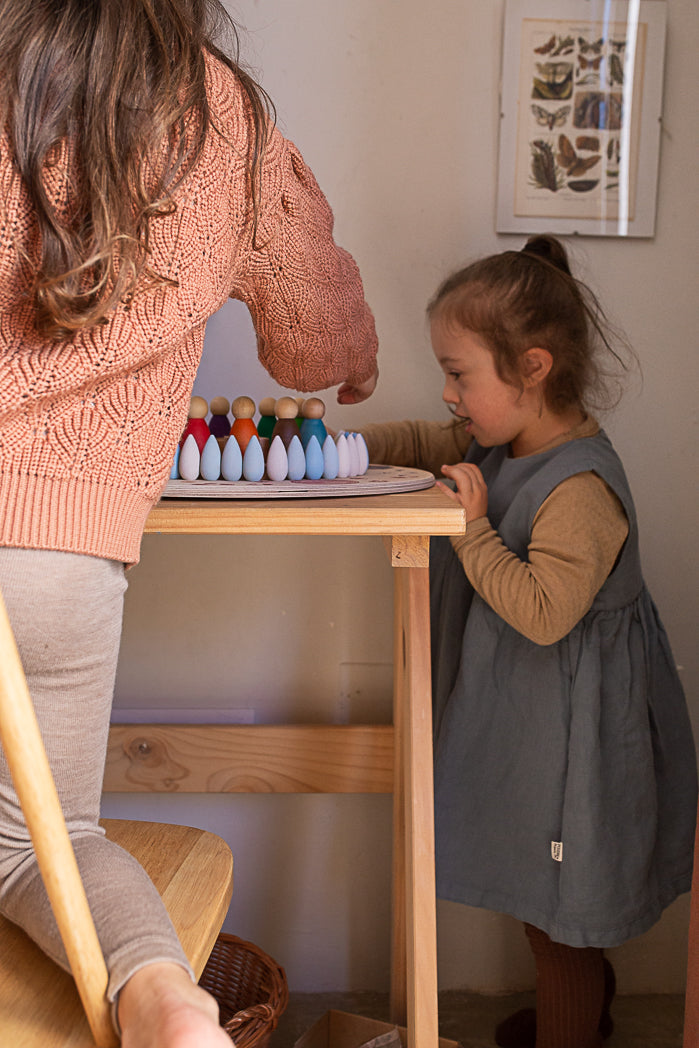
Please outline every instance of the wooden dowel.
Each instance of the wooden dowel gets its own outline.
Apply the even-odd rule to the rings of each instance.
[[[108,974],[68,833],[3,598],[0,594],[0,738],[31,837],[39,867],[94,1039],[99,1048],[111,1048],[119,1043],[112,1024],[109,1004],[106,995]]]

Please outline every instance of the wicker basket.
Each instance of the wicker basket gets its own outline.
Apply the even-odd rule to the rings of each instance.
[[[271,1035],[288,1003],[288,988],[284,970],[270,957],[254,944],[224,933],[220,933],[199,982],[219,1003],[221,1024],[234,1041],[236,1048],[267,1048]]]

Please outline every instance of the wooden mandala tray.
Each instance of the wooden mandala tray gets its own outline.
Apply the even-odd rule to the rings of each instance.
[[[361,476],[345,478],[278,482],[267,480],[256,482],[242,480],[235,482],[220,480],[215,481],[197,480],[193,481],[169,480],[163,493],[162,498],[265,499],[323,498],[376,495],[422,490],[431,487],[436,483],[433,473],[412,468],[369,464],[367,473]]]

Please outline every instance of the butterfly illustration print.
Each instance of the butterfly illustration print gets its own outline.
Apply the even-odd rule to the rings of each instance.
[[[602,54],[593,58],[587,58],[582,55],[580,55],[578,59],[580,67],[583,70],[588,69],[599,70],[600,65],[603,58]]]
[[[549,53],[554,47],[556,43],[556,34],[553,34],[547,42],[538,47],[534,48],[535,53],[545,55]]]
[[[531,110],[538,125],[553,130],[564,125],[571,109],[571,105],[566,105],[559,108],[554,111],[549,111],[538,105],[532,103]]]
[[[568,177],[576,178],[582,175],[599,162],[602,156],[598,153],[583,157],[576,153],[575,149],[566,135],[560,134],[558,141],[558,152],[556,158],[557,162],[566,172]]]
[[[589,41],[582,37],[578,37],[578,42],[581,53],[586,54],[591,52],[595,54],[600,54],[604,41],[604,37],[601,37],[594,41]]]

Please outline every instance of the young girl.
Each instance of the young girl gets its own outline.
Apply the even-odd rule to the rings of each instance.
[[[356,264],[334,241],[331,209],[297,149],[275,129],[264,91],[215,43],[228,18],[219,0],[53,0],[49,3],[0,0],[0,581],[109,972],[108,994],[125,1048],[229,1048],[231,1039],[219,1028],[217,1003],[197,985],[159,896],[139,865],[104,836],[97,822],[126,582],[124,566],[137,562],[144,521],[164,486],[184,423],[208,319],[231,295],[247,303],[257,332],[259,359],[279,384],[303,391],[339,385],[338,400],[347,404],[370,396],[376,381],[376,334]],[[67,964],[5,761],[0,753],[0,912],[21,926],[59,963]]]
[[[509,251],[473,264],[445,281],[428,307],[433,348],[445,376],[443,398],[456,418],[452,424],[404,423],[364,427],[371,460],[441,470],[455,485],[443,489],[467,511],[465,534],[434,542],[431,560],[437,863],[438,892],[442,898],[509,913],[524,921],[537,969],[537,1008],[507,1019],[496,1031],[497,1044],[521,1048],[592,1048],[611,1032],[612,971],[601,952],[647,930],[677,895],[690,889],[696,802],[695,754],[687,710],[668,642],[641,575],[636,514],[622,464],[587,407],[601,377],[597,349],[609,346],[601,313],[591,293],[571,276],[565,250],[554,237],[532,237],[521,252]]]

